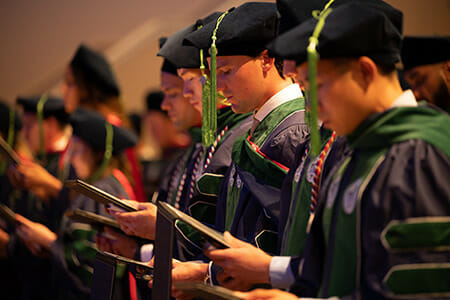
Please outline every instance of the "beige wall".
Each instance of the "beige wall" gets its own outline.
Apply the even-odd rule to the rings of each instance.
[[[12,104],[18,94],[42,93],[46,91],[59,92],[59,82],[65,67],[79,43],[83,41],[99,50],[103,50],[112,63],[122,88],[124,101],[127,111],[143,109],[143,97],[146,91],[159,85],[159,71],[161,59],[156,57],[157,41],[160,36],[167,35],[190,24],[194,20],[216,10],[224,10],[232,6],[236,6],[246,1],[238,0],[137,0],[127,1],[111,0],[79,1],[69,0],[62,1],[52,0],[30,1],[20,0],[8,1],[0,1],[0,96]],[[426,35],[433,34],[450,35],[450,0],[389,0],[388,2],[403,11],[405,16],[404,30],[406,34]]]

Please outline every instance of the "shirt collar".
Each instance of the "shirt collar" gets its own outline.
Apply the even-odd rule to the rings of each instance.
[[[415,97],[412,91],[410,90],[406,90],[393,102],[391,107],[406,107],[410,106],[413,107],[418,105]]]
[[[274,95],[261,106],[261,108],[253,113],[253,118],[259,122],[260,122],[273,110],[277,107],[286,102],[302,97],[303,95],[298,84],[296,83],[288,86],[283,89]]]

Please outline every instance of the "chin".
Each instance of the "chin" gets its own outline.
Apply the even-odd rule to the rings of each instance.
[[[231,104],[231,108],[233,112],[238,114],[247,113],[245,112],[241,111],[240,107],[234,104]]]

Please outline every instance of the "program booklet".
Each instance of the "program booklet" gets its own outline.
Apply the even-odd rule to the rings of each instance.
[[[69,211],[65,213],[66,216],[76,222],[89,224],[93,227],[102,231],[104,226],[110,227],[114,229],[120,230],[119,224],[116,220],[100,215],[87,211],[79,209],[74,209],[76,210]]]
[[[1,137],[0,138],[0,155],[4,157],[8,162],[8,163],[16,165],[20,164],[20,160],[18,155],[17,154],[5,140]]]
[[[7,206],[4,204],[0,203],[0,218],[2,219],[10,225],[14,226],[14,227],[19,224],[15,217],[15,213]]]
[[[137,209],[116,197],[100,189],[81,180],[77,179],[77,180],[65,180],[65,186],[76,191],[77,192],[82,194],[108,207],[112,205],[124,210],[128,212],[134,212],[138,211]]]
[[[176,289],[177,289],[197,298],[205,300],[240,300],[243,298],[234,295],[233,291],[219,286],[211,286],[211,285],[199,282],[179,282],[174,284]]]
[[[103,255],[109,257],[117,261],[118,262],[124,263],[128,265],[134,266],[136,270],[136,279],[140,279],[143,280],[148,281],[153,279],[153,267],[150,266],[146,263],[127,258],[119,255],[104,251],[98,251]]]
[[[184,213],[172,206],[167,203],[163,202],[159,202],[159,208],[157,209],[162,209],[173,216],[176,219],[188,225],[199,232],[206,241],[209,244],[217,249],[224,249],[230,247],[228,243],[224,240],[223,234],[205,225],[199,221]]]

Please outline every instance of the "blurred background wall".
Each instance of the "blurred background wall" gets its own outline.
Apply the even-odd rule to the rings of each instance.
[[[122,97],[127,111],[138,111],[144,108],[143,98],[147,91],[158,87],[161,58],[156,57],[159,37],[168,35],[217,10],[225,10],[233,6],[237,6],[246,1],[238,0],[139,0],[122,1],[118,0],[64,0],[43,0],[39,1],[19,0],[0,0],[0,97],[10,103],[14,102],[17,95],[39,94],[48,91],[58,96],[64,70],[78,46],[82,42],[104,53],[112,64],[122,89]],[[406,35],[450,35],[450,0],[388,0],[388,2],[404,12],[404,31]]]

